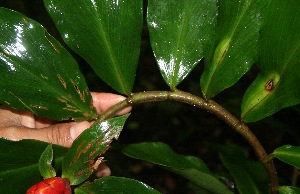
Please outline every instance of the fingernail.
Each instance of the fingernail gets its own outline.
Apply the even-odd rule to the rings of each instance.
[[[70,136],[72,140],[75,140],[83,131],[89,127],[90,127],[91,124],[89,122],[85,121],[84,121],[82,122],[81,122],[72,126],[70,129]]]
[[[118,102],[120,102],[126,99],[126,97],[120,95],[118,98],[114,98],[113,101]]]

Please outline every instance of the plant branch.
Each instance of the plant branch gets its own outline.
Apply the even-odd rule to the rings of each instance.
[[[132,94],[125,100],[115,105],[106,111],[105,111],[98,117],[97,121],[101,122],[114,116],[120,111],[126,107],[141,103],[150,102],[170,100],[171,101],[177,101],[191,105],[207,111],[215,115],[219,118],[224,121],[232,128],[246,139],[253,148],[258,158],[265,168],[268,174],[269,178],[269,182],[272,194],[276,194],[279,186],[278,181],[276,170],[273,161],[266,160],[268,156],[265,150],[257,138],[253,133],[247,126],[228,111],[214,101],[210,100],[207,101],[197,96],[184,92],[176,90],[177,91],[152,91],[137,93]]]

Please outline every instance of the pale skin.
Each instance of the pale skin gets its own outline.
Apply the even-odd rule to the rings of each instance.
[[[75,139],[86,129],[93,123],[86,121],[80,122],[70,122],[55,124],[55,122],[51,120],[35,116],[34,114],[25,111],[15,110],[5,106],[0,106],[0,136],[7,139],[16,141],[24,139],[34,139],[60,145],[66,147],[70,147]],[[113,105],[125,99],[124,97],[119,95],[108,93],[100,93],[92,92],[93,101],[93,105],[96,109],[98,114],[106,110]],[[97,177],[107,176],[111,175],[110,169],[106,165],[102,163],[99,167],[96,173]],[[127,108],[117,114],[121,115],[130,111],[132,108]]]

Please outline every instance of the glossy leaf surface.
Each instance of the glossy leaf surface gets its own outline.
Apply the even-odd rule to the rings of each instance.
[[[205,41],[211,33],[215,23],[217,8],[217,4],[215,0],[184,0],[186,1],[178,0],[148,0],[148,6],[147,21],[150,35],[150,39],[152,48],[161,73],[166,83],[173,89],[187,76],[203,57],[203,45]]]
[[[272,154],[274,157],[297,168],[300,168],[300,146],[296,146],[287,145],[280,147],[274,150],[274,151]]]
[[[269,0],[228,0],[226,1],[219,1],[219,9],[218,22],[215,34],[214,46],[206,47],[204,52],[205,64],[204,71],[201,78],[201,87],[204,97],[208,99],[234,84],[248,71],[255,61],[257,57],[259,32],[262,22],[262,12],[265,10]]]
[[[281,186],[279,189],[279,194],[299,194],[300,192],[300,188],[289,186]]]
[[[27,189],[36,183],[42,180],[41,175],[39,171],[39,159],[45,148],[50,144],[43,142],[31,140],[24,140],[16,142],[3,139],[0,139],[0,175],[1,179],[0,184],[0,193],[26,193]],[[61,171],[61,165],[62,159],[67,150],[66,148],[55,145],[53,145],[54,154],[54,158],[53,165],[57,171]]]
[[[141,159],[162,166],[167,169],[186,178],[208,191],[214,193],[224,194],[228,194],[232,193],[226,186],[215,177],[211,173],[204,162],[200,159],[196,157],[192,156],[186,156],[175,153],[168,145],[158,142],[144,142],[146,143],[132,144],[128,145],[122,150],[126,155],[137,159]]]
[[[95,159],[96,157],[104,153],[108,148],[113,139],[117,139],[121,131],[126,120],[129,114],[113,118],[109,120],[99,123],[95,122],[91,127],[87,129],[73,142],[72,146],[69,150],[64,159],[62,168],[63,170],[62,177],[70,180],[70,185],[77,185],[81,183],[87,179],[93,172],[95,167],[92,165],[96,162]]]
[[[268,193],[269,189],[268,188],[268,177],[266,172],[263,166],[258,162],[252,161],[246,158],[245,155],[239,147],[232,145],[221,145],[216,147],[217,151],[219,152],[220,158],[222,162],[229,172],[235,181],[236,187],[240,194],[255,194]]]
[[[43,178],[45,179],[53,177],[57,176],[56,175],[55,169],[52,167],[53,157],[53,149],[51,144],[47,146],[47,147],[42,154],[39,161],[39,170]]]
[[[127,178],[119,177],[107,176],[109,177],[105,177],[98,179],[91,183],[86,183],[79,187],[75,189],[75,194],[99,194],[97,193],[114,194],[118,193],[127,194],[159,194],[159,192],[157,191],[145,184],[135,180]]]
[[[89,63],[100,78],[119,92],[125,94],[130,94],[133,86],[139,55],[142,26],[143,21],[142,16],[142,0],[103,0],[83,1],[63,0],[65,1],[55,0],[44,0],[45,6],[65,41],[69,47],[83,58]]]
[[[46,31],[41,25],[19,13],[4,8],[0,8],[0,98],[0,104],[6,104],[17,109],[24,109],[40,116],[46,117],[58,120],[62,120],[71,118],[78,119],[86,118],[91,119],[96,117],[96,112],[91,106],[91,97],[83,76],[80,72],[77,63],[69,53],[51,36]]]
[[[242,105],[242,118],[247,122],[253,122],[275,113],[283,108],[298,104],[300,101],[300,88],[298,83],[300,82],[300,24],[300,1],[294,0],[281,1],[279,0],[273,0],[268,8],[268,14],[266,20],[266,22],[261,31],[261,42],[259,66],[260,72],[258,76],[245,93]]]

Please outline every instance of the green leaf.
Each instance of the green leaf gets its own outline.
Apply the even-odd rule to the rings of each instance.
[[[0,91],[0,104],[6,104],[17,109],[24,109],[32,112],[40,116],[60,120],[72,118],[76,119],[83,118],[91,119],[96,117],[96,112],[91,106],[91,97],[83,76],[80,72],[77,63],[69,53],[51,36],[47,32],[41,25],[19,13],[5,8],[0,8]]]
[[[173,89],[187,76],[203,57],[203,45],[205,41],[211,33],[215,23],[217,8],[216,0],[184,0],[186,1],[178,0],[148,0],[148,8],[147,19],[150,36],[151,45],[161,73],[166,83]]]
[[[167,169],[188,179],[196,184],[201,187],[213,193],[226,194],[230,194],[232,193],[223,183],[213,176],[209,170],[204,162],[200,159],[196,157],[192,156],[186,156],[175,153],[169,146],[163,143],[157,142],[143,142],[145,143],[133,144],[128,145],[123,149],[123,153],[130,157],[147,161],[156,164],[160,165]]]
[[[75,194],[95,194],[99,193],[112,194],[120,193],[125,194],[159,194],[159,192],[157,191],[145,184],[128,178],[119,177],[107,176],[109,177],[104,177],[100,179],[98,179],[91,183],[86,183],[75,189]]]
[[[294,166],[295,167],[300,168],[300,146],[296,146],[287,145],[280,147],[274,150],[274,151],[272,154],[274,157],[284,162]]]
[[[63,172],[62,174],[62,178],[68,178],[71,185],[78,185],[84,181],[92,174],[96,167],[94,167],[96,157],[104,153],[108,148],[113,139],[117,139],[129,114],[113,118],[109,120],[99,123],[95,122],[91,127],[87,129],[73,142],[72,146],[69,150],[64,159],[62,168]]]
[[[265,10],[269,0],[228,0],[226,1],[219,1],[219,9],[218,22],[215,34],[215,39],[213,45],[206,48],[204,56],[205,60],[205,64],[204,71],[201,78],[201,86],[204,97],[208,99],[214,96],[225,89],[235,84],[250,68],[254,63],[257,57],[259,32],[262,22],[263,11]]]
[[[42,154],[39,161],[39,170],[43,178],[45,179],[53,177],[57,176],[56,175],[55,169],[52,167],[53,155],[53,151],[52,144],[51,144],[47,146],[47,147]]]
[[[143,17],[142,0],[102,1],[104,0],[82,1],[76,1],[75,6],[73,0],[44,0],[45,6],[47,10],[61,34],[64,40],[71,49],[87,61],[92,67],[99,77],[116,90],[121,93],[126,94],[130,94],[133,86],[139,56],[141,36],[143,21]]]
[[[299,194],[300,192],[300,188],[289,186],[281,186],[279,189],[279,194]]]
[[[25,193],[27,189],[38,182],[42,180],[39,170],[39,159],[41,155],[45,149],[48,145],[48,143],[38,141],[30,140],[23,140],[17,142],[4,139],[0,139],[0,193]],[[66,148],[55,145],[53,145],[54,153],[54,160],[53,164],[57,171],[61,171],[61,165],[62,159],[67,150]]]
[[[273,0],[268,8],[268,14],[266,20],[266,22],[261,30],[261,39],[259,69],[260,71],[258,76],[245,93],[242,105],[242,117],[245,122],[254,122],[273,114],[283,108],[298,104],[300,101],[300,89],[298,85],[300,81],[300,32],[300,9],[298,9],[300,5],[300,1],[294,0],[288,0],[284,1],[278,0]]]
[[[246,158],[245,155],[240,148],[234,145],[216,145],[215,147],[219,153],[222,162],[229,172],[235,181],[238,190],[240,194],[256,194],[267,193],[269,192],[268,185],[268,177],[266,172],[263,166],[258,162],[252,161]]]

